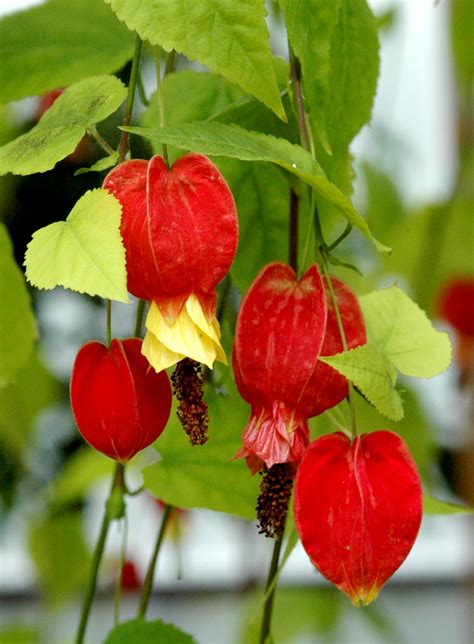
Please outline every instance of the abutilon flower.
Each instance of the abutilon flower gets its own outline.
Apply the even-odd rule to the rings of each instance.
[[[321,276],[317,265],[313,264],[298,281],[291,267],[281,262],[274,262],[263,268],[254,281],[241,304],[236,325],[233,355],[233,366],[236,384],[241,395],[251,406],[250,418],[243,432],[243,447],[234,457],[244,457],[253,473],[261,469],[264,463],[269,469],[276,463],[298,462],[309,442],[309,432],[307,424],[308,410],[300,404],[302,392],[310,379],[323,344],[326,327],[327,305]]]
[[[456,354],[458,362],[461,368],[467,370],[472,367],[472,361],[474,358],[474,277],[459,277],[451,280],[442,285],[437,297],[437,307],[440,317],[448,322],[457,333]]]
[[[215,287],[228,271],[235,255],[238,235],[236,208],[230,189],[216,167],[205,156],[188,154],[178,159],[170,169],[161,157],[155,155],[150,161],[130,160],[119,165],[110,172],[104,182],[104,187],[117,197],[122,206],[121,232],[126,252],[129,291],[137,297],[152,301],[146,322],[147,330],[143,345],[143,352],[157,373],[187,357],[211,367],[215,359],[226,362],[226,357],[220,343],[219,325],[215,316],[216,304]]]
[[[264,466],[270,468],[277,463],[298,463],[309,442],[308,419],[339,403],[348,393],[347,380],[331,367],[317,360],[320,355],[333,355],[343,350],[336,315],[327,289],[316,264],[312,265],[298,281],[294,271],[284,263],[276,262],[268,265],[260,272],[243,300],[237,320],[233,356],[233,369],[238,390],[244,399],[251,404],[250,419],[243,433],[243,447],[234,457],[245,457],[253,474]],[[349,349],[366,342],[365,328],[362,313],[355,294],[340,280],[332,277],[332,281]]]
[[[142,340],[134,338],[122,340],[113,339],[109,347],[95,341],[88,342],[79,350],[73,368],[70,387],[71,406],[78,429],[87,442],[97,450],[109,457],[123,463],[131,459],[135,454],[155,441],[162,432],[169,418],[171,407],[171,386],[166,372],[156,373],[150,369],[147,360],[141,353]]]
[[[422,516],[422,490],[416,466],[405,443],[397,434],[385,429],[358,436],[352,441],[341,432],[322,436],[311,444],[303,456],[296,475],[294,498],[294,514],[296,526],[303,546],[312,562],[323,575],[351,598],[354,605],[368,604],[374,600],[387,580],[399,567],[409,554],[418,533]]]

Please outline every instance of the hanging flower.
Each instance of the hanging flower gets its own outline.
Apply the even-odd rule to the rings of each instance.
[[[252,472],[259,471],[264,465],[268,468],[277,463],[298,463],[309,442],[308,419],[339,403],[348,393],[347,380],[331,367],[319,361],[319,355],[333,355],[343,350],[336,314],[327,288],[315,263],[298,281],[291,267],[276,261],[264,268],[256,278],[242,302],[237,321],[233,357],[234,376],[240,394],[251,406],[250,419],[243,432],[243,447],[234,457],[245,457]],[[366,342],[365,328],[362,313],[355,294],[339,279],[331,278],[349,349]]]
[[[298,281],[294,271],[284,263],[276,262],[268,265],[259,273],[242,302],[236,325],[233,359],[233,369],[238,390],[242,396],[252,406],[249,421],[243,432],[243,447],[234,457],[245,457],[253,474],[265,464],[268,468],[277,463],[298,462],[308,444],[307,410],[300,403],[301,395],[312,374],[323,343],[326,326],[327,308],[322,279],[318,268],[314,263]]]
[[[143,342],[135,337],[123,340],[113,339],[109,347],[95,341],[88,342],[79,351],[73,367],[70,389],[71,406],[78,429],[88,443],[97,450],[113,459],[125,463],[139,451],[151,444],[162,432],[169,418],[171,407],[171,386],[166,372],[156,373],[150,369],[147,361],[141,352]]]
[[[462,370],[471,370],[474,359],[474,277],[465,276],[452,279],[443,284],[437,297],[437,307],[440,317],[450,324],[456,332],[456,355],[458,363]]]
[[[179,159],[169,169],[161,157],[155,156],[149,161],[133,160],[122,163],[110,172],[104,182],[104,187],[116,196],[122,206],[121,232],[126,252],[129,291],[137,297],[152,301],[146,321],[147,330],[143,345],[143,352],[157,373],[187,357],[211,367],[216,359],[226,363],[226,358],[220,343],[219,325],[215,316],[216,304],[215,286],[228,272],[236,251],[238,232],[236,208],[231,192],[218,170],[206,157],[190,153]]]
[[[313,442],[303,456],[296,475],[294,498],[294,513],[297,530],[303,546],[312,562],[323,575],[351,598],[354,605],[368,604],[374,600],[387,580],[399,567],[409,554],[418,533],[422,516],[422,492],[418,472],[407,447],[401,438],[391,431],[382,430],[358,436],[352,441],[340,432],[320,437]]]

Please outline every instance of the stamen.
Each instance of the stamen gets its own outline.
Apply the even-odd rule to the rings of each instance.
[[[201,367],[199,363],[189,358],[185,358],[178,363],[171,377],[174,393],[179,403],[177,414],[179,420],[183,428],[188,435],[192,445],[203,445],[208,439],[207,433],[209,420],[208,413],[208,407],[204,400],[203,393],[203,377]]]

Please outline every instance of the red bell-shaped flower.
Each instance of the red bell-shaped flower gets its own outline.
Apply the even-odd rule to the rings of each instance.
[[[274,463],[298,462],[308,444],[307,411],[301,403],[302,393],[310,379],[323,343],[326,326],[327,306],[322,280],[317,265],[313,264],[299,281],[296,277],[294,271],[284,263],[276,262],[268,265],[259,273],[242,302],[236,326],[233,359],[234,374],[238,390],[244,399],[251,404],[250,419],[243,433],[243,447],[235,457],[246,457],[250,469],[254,472],[260,469],[263,463],[270,468]]]
[[[388,578],[397,570],[409,553],[417,536],[422,516],[422,491],[417,469],[405,443],[393,432],[382,430],[356,437],[352,442],[341,432],[323,436],[315,440],[306,451],[297,471],[294,496],[294,513],[296,526],[303,546],[312,562],[323,575],[349,596],[355,605],[368,604],[375,599]]]
[[[162,432],[169,418],[171,407],[171,387],[167,374],[154,372],[141,352],[142,340],[134,338],[122,340],[113,339],[109,348],[96,341],[87,342],[78,352],[71,376],[70,394],[72,410],[78,429],[88,443],[97,450],[113,459],[125,463],[139,451],[151,444]]]
[[[258,471],[264,462],[268,468],[276,463],[293,462],[298,463],[308,443],[307,419],[317,415],[339,403],[348,393],[347,380],[334,369],[319,361],[319,355],[333,355],[343,350],[337,318],[326,282],[322,280],[317,266],[313,265],[298,282],[291,267],[281,263],[272,263],[262,270],[253,283],[242,303],[237,322],[233,356],[234,375],[238,389],[243,398],[252,405],[251,415],[243,434],[243,447],[235,457],[245,457],[252,472]],[[365,325],[357,298],[350,288],[337,278],[331,278],[348,348],[352,348],[366,342]]]
[[[456,355],[459,366],[463,369],[472,369],[474,354],[474,277],[470,277],[466,276],[453,279],[443,284],[437,297],[437,307],[440,317],[448,322],[456,332]]]
[[[169,169],[161,157],[155,156],[149,161],[133,160],[122,163],[110,172],[104,182],[104,187],[117,197],[122,206],[121,232],[126,252],[129,291],[135,296],[152,301],[146,323],[147,331],[142,350],[156,371],[160,371],[187,357],[212,367],[215,358],[225,362],[226,358],[219,341],[220,333],[215,313],[215,287],[228,271],[236,252],[238,233],[236,208],[230,189],[216,167],[205,156],[189,154],[179,159]]]

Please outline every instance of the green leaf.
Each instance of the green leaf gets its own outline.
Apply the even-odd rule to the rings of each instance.
[[[403,416],[403,409],[400,397],[394,386],[396,378],[396,371],[389,361],[376,347],[367,344],[329,357],[320,357],[321,361],[329,365],[350,380],[377,409],[381,413],[393,420],[400,420]]]
[[[374,165],[363,161],[362,168],[366,186],[366,205],[364,212],[368,225],[375,234],[381,237],[391,238],[394,228],[404,219],[406,212],[398,189],[392,178]]]
[[[5,226],[0,223],[0,303],[0,388],[12,380],[26,363],[31,355],[36,335],[36,325],[29,295],[23,275],[14,259],[12,246]]]
[[[325,120],[328,137],[334,149],[347,146],[365,123],[370,120],[373,102],[376,91],[379,68],[379,46],[376,21],[369,8],[366,0],[342,0],[340,7],[340,17],[332,36],[329,83],[324,99]]]
[[[100,172],[112,167],[117,164],[118,158],[118,151],[108,156],[103,158],[99,160],[91,166],[87,168],[81,168],[75,171],[75,176],[91,172]]]
[[[56,222],[35,232],[32,240],[28,245],[25,257],[26,273],[28,281],[38,288],[48,290],[60,286],[79,292],[124,302],[128,302],[126,283],[125,254],[120,234],[121,205],[114,196],[101,188],[86,192],[76,204],[65,222]]]
[[[437,331],[417,304],[396,285],[389,288],[367,294],[360,298],[366,324],[369,342],[379,348],[381,352],[398,370],[407,375],[424,378],[429,378],[442,372],[449,366],[451,358],[451,345],[447,333]]]
[[[353,226],[374,243],[378,249],[385,253],[388,249],[374,239],[365,221],[354,208],[349,198],[342,193],[336,186],[328,181],[322,169],[306,150],[284,139],[246,130],[238,126],[212,122],[204,123],[200,122],[187,124],[174,128],[168,127],[149,129],[135,127],[123,128],[127,131],[184,149],[210,155],[231,157],[247,161],[266,161],[274,163],[294,174],[313,187],[319,194],[337,207]]]
[[[235,200],[239,217],[239,243],[236,257],[231,268],[232,281],[241,292],[245,292],[260,269],[269,261],[278,260],[286,261],[288,253],[287,231],[290,202],[290,184],[280,169],[270,164],[256,163],[245,163],[238,160],[221,158],[216,162],[230,187]]]
[[[0,634],[0,644],[40,644],[41,640],[41,636],[40,629],[32,626],[30,627],[27,626],[10,624],[1,627]]]
[[[68,87],[56,100],[50,109],[46,111],[38,123],[27,133],[0,147],[0,176],[9,172],[16,174],[25,175],[50,170],[60,160],[72,153],[84,135],[88,127],[103,120],[117,109],[126,97],[126,89],[118,79],[112,76],[93,76]]]
[[[133,642],[144,644],[196,644],[196,640],[190,635],[179,629],[173,624],[166,623],[161,620],[147,621],[137,618],[120,624],[111,631],[104,642],[104,644],[129,644]]]
[[[105,4],[97,0],[54,0],[22,12],[10,15],[0,20],[0,103],[47,92],[57,88],[66,86],[93,75],[117,72],[133,55],[134,37],[116,18]]]
[[[428,514],[454,515],[465,514],[474,514],[474,508],[454,503],[441,500],[424,493],[423,496],[423,513]]]
[[[61,386],[46,369],[35,351],[26,364],[17,375],[16,380],[0,390],[0,438],[13,450],[18,453],[27,448],[31,445],[31,434],[34,420],[40,411],[55,402],[61,394]]]
[[[65,505],[76,502],[84,497],[92,485],[93,485],[100,479],[105,477],[110,479],[113,471],[114,464],[112,460],[105,457],[88,446],[77,451],[68,459],[58,475],[51,484],[51,498],[54,503],[58,505]]]
[[[279,0],[284,11],[286,24],[290,41],[294,52],[300,62],[302,71],[304,91],[311,113],[311,117],[318,136],[326,150],[330,150],[330,145],[327,137],[325,119],[325,100],[328,90],[331,68],[330,56],[331,52],[331,37],[339,18],[341,0],[300,0],[296,3],[292,0]]]
[[[143,40],[147,40],[153,45],[159,45],[167,51],[175,50],[193,60],[197,60],[216,74],[221,74],[264,103],[284,120],[285,116],[279,93],[271,52],[268,32],[265,21],[265,10],[262,0],[246,0],[238,2],[231,0],[210,0],[195,2],[184,0],[105,0],[112,8],[120,19],[126,23],[130,30],[137,32]]]
[[[31,525],[29,535],[29,547],[35,566],[39,583],[47,598],[52,603],[57,603],[66,599],[83,585],[88,575],[88,566],[84,564],[89,560],[89,555],[82,532],[81,519],[80,513],[68,513],[52,518],[48,518],[36,521]]]
[[[232,387],[230,394],[222,395],[209,391],[206,396],[210,417],[209,441],[202,446],[192,448],[189,444],[187,437],[173,414],[165,431],[154,444],[162,459],[143,470],[145,487],[151,491],[153,495],[167,503],[187,509],[199,507],[228,513],[251,519],[255,519],[255,505],[258,494],[258,480],[251,476],[242,458],[236,461],[231,460],[241,443],[241,434],[248,418],[248,408]]]

